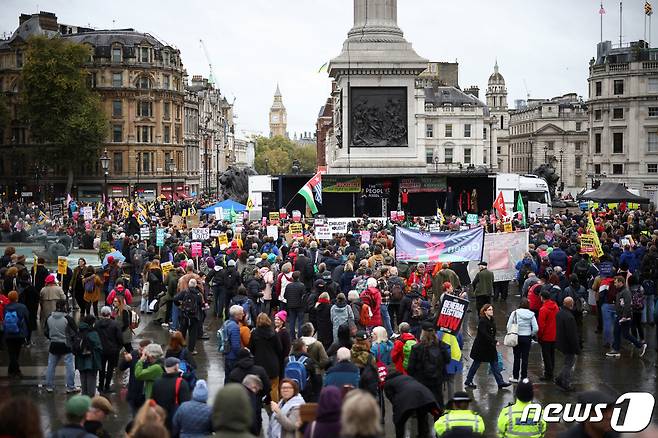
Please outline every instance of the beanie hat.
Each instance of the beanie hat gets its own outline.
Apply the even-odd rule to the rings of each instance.
[[[207,257],[206,260],[206,265],[207,265],[209,269],[213,269],[215,266],[215,260],[211,257]]]
[[[165,368],[172,368],[177,365],[180,364],[180,360],[178,358],[171,356],[173,357],[167,357],[164,362]]]
[[[525,378],[518,383],[515,394],[517,399],[523,402],[531,402],[534,396],[533,386],[529,379]]]
[[[206,403],[208,398],[208,390],[207,385],[205,380],[201,379],[196,382],[196,384],[194,388],[192,396],[193,400],[204,403]]]
[[[235,260],[231,259],[230,261],[229,259],[228,266],[230,267],[234,267],[236,264]]]
[[[287,312],[284,310],[280,311],[275,314],[275,317],[280,319],[281,321],[286,322],[287,318]]]
[[[112,264],[114,261],[114,257],[112,256],[108,256],[107,260],[108,264]]]
[[[49,274],[45,279],[45,284],[54,284],[56,281],[56,279],[55,275],[51,274]]]
[[[91,406],[91,398],[86,395],[76,395],[70,398],[69,398],[65,405],[65,409],[66,413],[75,416],[79,417],[83,417],[89,410]]]
[[[276,261],[276,255],[274,253],[270,253],[267,257],[268,262],[273,263]]]

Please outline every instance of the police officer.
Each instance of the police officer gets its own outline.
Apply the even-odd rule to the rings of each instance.
[[[546,430],[546,422],[540,418],[539,421],[534,421],[535,411],[531,410],[525,422],[521,421],[525,407],[532,402],[534,396],[533,385],[526,377],[517,386],[515,394],[516,398],[515,403],[509,405],[502,409],[499,415],[497,424],[499,437],[504,438],[510,437],[539,438],[544,437]]]
[[[434,427],[437,436],[440,437],[450,431],[463,430],[484,436],[485,424],[481,416],[469,409],[468,406],[471,399],[467,393],[462,391],[456,391],[450,401],[449,410],[435,422]]]

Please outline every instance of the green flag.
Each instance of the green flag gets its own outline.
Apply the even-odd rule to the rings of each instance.
[[[235,208],[231,207],[230,214],[230,220],[231,222],[235,222],[235,221],[237,214],[234,209]]]
[[[523,217],[522,218],[522,222],[523,226],[526,226],[526,214],[522,198],[521,193],[519,192],[516,209],[518,213],[519,212],[522,213]]]

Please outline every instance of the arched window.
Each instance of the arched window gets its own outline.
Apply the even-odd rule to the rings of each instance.
[[[146,76],[140,76],[137,80],[136,84],[136,88],[143,89],[150,89],[151,87],[151,83],[150,79]]]

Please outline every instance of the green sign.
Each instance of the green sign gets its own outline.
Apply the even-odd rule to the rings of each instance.
[[[158,247],[162,247],[164,246],[165,234],[165,229],[163,228],[157,228],[156,231],[156,246]]]
[[[468,214],[466,219],[466,223],[468,224],[475,225],[478,223],[478,215],[476,214]]]
[[[410,178],[401,178],[399,186],[400,190],[405,190],[409,193],[438,192],[445,191],[447,188],[447,177],[412,177]]]
[[[322,191],[330,193],[361,193],[361,177],[352,177],[330,176],[322,175]]]

